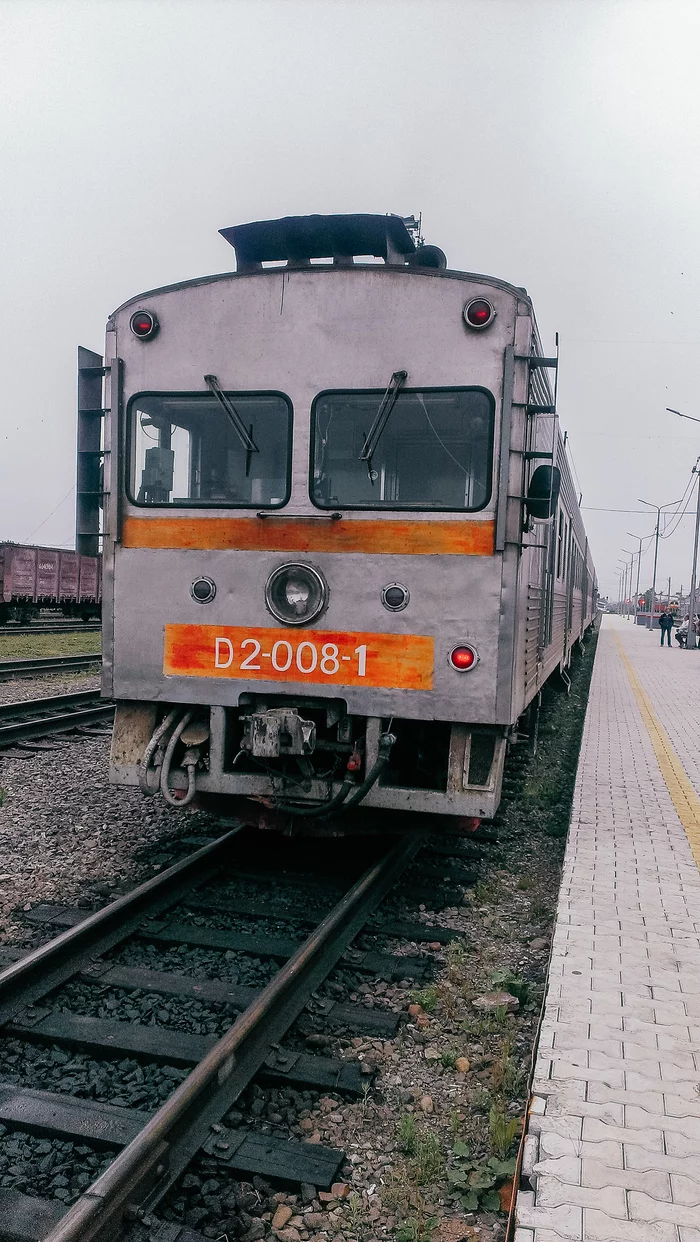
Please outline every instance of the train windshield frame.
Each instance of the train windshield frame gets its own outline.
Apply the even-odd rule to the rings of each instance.
[[[495,401],[492,392],[480,386],[402,388],[378,438],[375,434],[371,458],[365,458],[368,437],[385,393],[382,389],[326,390],[315,396],[311,411],[310,498],[319,509],[388,509],[392,510],[474,512],[486,508],[492,496]]]
[[[209,392],[142,392],[130,397],[127,410],[127,497],[132,504],[147,508],[238,508],[279,509],[288,502],[291,492],[293,407],[287,395],[277,391],[239,392],[225,390],[223,394],[235,417]]]

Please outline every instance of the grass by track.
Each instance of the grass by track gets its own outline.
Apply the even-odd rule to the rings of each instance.
[[[78,633],[24,635],[0,635],[0,659],[40,658],[97,652],[101,651],[101,633],[94,632]]]

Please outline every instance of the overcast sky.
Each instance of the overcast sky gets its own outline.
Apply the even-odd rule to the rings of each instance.
[[[695,0],[423,0],[416,2],[314,0],[0,0],[0,324],[0,538],[71,546],[74,532],[75,354],[78,343],[102,352],[105,318],[118,304],[143,289],[232,268],[233,253],[216,231],[226,225],[286,214],[353,211],[423,213],[425,239],[443,247],[453,268],[491,274],[529,288],[548,350],[558,330],[561,344],[559,407],[583,494],[584,514],[603,592],[616,592],[615,562],[632,543],[626,533],[649,534],[655,520],[640,511],[639,496],[659,505],[682,497],[700,446],[700,427],[665,413],[667,404],[700,418],[698,347],[700,336],[700,4]],[[688,586],[692,549],[691,516],[660,547],[659,578]],[[642,585],[651,580],[651,553],[643,560]]]

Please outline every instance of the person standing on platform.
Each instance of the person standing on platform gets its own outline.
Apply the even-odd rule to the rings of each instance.
[[[671,647],[671,631],[673,627],[673,620],[670,614],[664,608],[659,617],[659,626],[661,633],[661,646],[664,646],[664,637],[666,637],[668,646]]]

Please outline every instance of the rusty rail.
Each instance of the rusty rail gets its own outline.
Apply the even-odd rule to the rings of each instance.
[[[131,1223],[144,1218],[181,1174],[216,1122],[220,1120],[266,1059],[271,1045],[286,1031],[366,921],[368,916],[410,863],[421,843],[409,838],[392,847],[380,861],[372,865],[273,978],[267,986],[131,1142],[45,1238],[45,1242],[117,1242]]]

